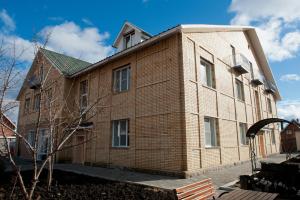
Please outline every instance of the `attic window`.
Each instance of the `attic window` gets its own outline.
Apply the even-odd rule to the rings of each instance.
[[[129,47],[133,46],[133,38],[135,33],[133,31],[132,33],[126,34],[124,37],[124,45],[125,49],[129,48]]]

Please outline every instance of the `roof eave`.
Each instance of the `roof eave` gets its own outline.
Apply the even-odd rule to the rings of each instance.
[[[133,52],[141,48],[142,48],[169,36],[170,35],[175,33],[181,31],[182,27],[181,26],[177,26],[167,31],[152,37],[145,41],[138,44],[134,46],[117,53],[98,62],[93,64],[86,68],[80,71],[75,73],[70,76],[72,78],[78,76],[78,75],[91,70],[95,68],[105,64],[111,61],[128,54]]]

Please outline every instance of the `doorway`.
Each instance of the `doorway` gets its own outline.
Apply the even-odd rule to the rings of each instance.
[[[259,147],[260,155],[263,157],[261,158],[265,158],[266,157],[265,146],[264,138],[263,134],[259,134],[261,135],[258,135],[259,143]]]

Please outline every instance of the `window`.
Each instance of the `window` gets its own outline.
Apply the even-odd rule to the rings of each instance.
[[[37,149],[38,154],[38,158],[39,160],[43,160],[47,154],[48,152],[49,142],[50,142],[48,133],[47,129],[43,129],[39,130],[39,138],[38,142],[39,141]]]
[[[239,100],[244,101],[245,99],[244,95],[244,91],[243,84],[240,80],[236,79],[236,95]]]
[[[213,64],[212,64],[205,60],[201,58],[200,65],[200,70],[201,80],[202,84],[203,84],[209,87],[215,88],[214,77],[214,75]]]
[[[88,103],[88,81],[86,80],[80,82],[80,114],[81,114],[86,110]],[[84,115],[83,118],[85,117]]]
[[[112,146],[115,147],[128,147],[129,145],[129,134],[128,136],[129,130],[128,124],[129,120],[127,119],[123,119],[121,120],[114,120],[112,123]]]
[[[30,108],[30,98],[26,98],[25,100],[24,111],[26,113],[28,113]]]
[[[117,69],[113,72],[114,84],[113,89],[114,87],[114,92],[120,92],[129,90],[130,84],[130,66],[127,66],[119,69]]]
[[[240,143],[243,145],[248,145],[249,140],[248,139],[246,136],[247,129],[247,125],[244,123],[239,123],[240,137]]]
[[[41,98],[40,94],[36,94],[34,98],[34,109],[33,107],[34,111],[38,111],[40,108],[40,102]]]
[[[271,138],[272,144],[275,144],[276,142],[275,134],[274,129],[272,129],[271,134]]]
[[[213,147],[218,145],[217,142],[216,124],[216,119],[214,118],[209,117],[205,117],[204,119],[205,127],[205,146],[208,147]]]
[[[272,113],[272,108],[271,99],[269,98],[267,98],[268,110],[269,113]]]
[[[32,146],[34,145],[34,141],[35,137],[34,131],[29,131],[28,136],[27,134],[27,139],[28,143]]]
[[[129,48],[129,47],[133,46],[133,42],[134,32],[132,33],[130,33],[124,36],[124,45],[125,49]]]

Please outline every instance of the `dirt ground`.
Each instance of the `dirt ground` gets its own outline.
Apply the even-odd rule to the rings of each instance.
[[[129,183],[116,182],[88,176],[84,175],[79,175],[74,173],[55,170],[54,173],[54,178],[53,185],[49,193],[46,189],[46,173],[42,174],[41,182],[39,182],[36,192],[35,198],[46,199],[150,199],[174,199],[174,195],[172,191],[168,190],[164,190],[152,187]],[[0,199],[10,199],[10,196],[15,177],[11,172],[7,172],[0,178]],[[23,196],[18,185],[12,195],[12,199],[23,199]],[[26,182],[27,186],[32,176],[32,171],[24,171],[23,176]]]

